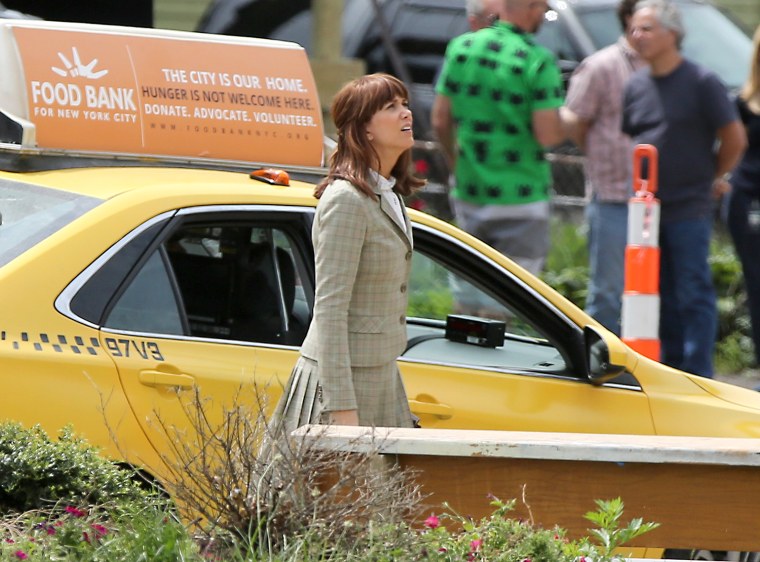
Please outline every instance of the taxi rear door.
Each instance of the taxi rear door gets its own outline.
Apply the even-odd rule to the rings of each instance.
[[[297,348],[308,325],[312,303],[312,278],[309,269],[308,218],[304,213],[249,206],[224,206],[181,211],[155,230],[161,230],[141,251],[126,244],[121,252],[137,252],[141,254],[113,291],[103,316],[101,344],[115,362],[127,400],[158,454],[176,457],[178,448],[194,445],[199,424],[213,427],[232,406],[246,406],[254,417],[262,405],[268,412],[274,407],[297,356]],[[119,254],[110,257],[97,274],[103,277],[118,276]]]

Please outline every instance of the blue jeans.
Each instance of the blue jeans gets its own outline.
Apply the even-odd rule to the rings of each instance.
[[[588,225],[589,277],[586,312],[615,334],[621,335],[621,304],[624,287],[624,258],[627,239],[627,224],[628,210],[627,203],[601,202],[593,198],[586,208],[586,218]]]
[[[713,353],[717,330],[717,309],[711,271],[708,263],[709,249],[712,230],[712,218],[686,220],[660,224],[661,265],[660,276],[660,291],[661,301],[659,329],[662,353],[661,362],[684,371],[710,378],[713,376]]]

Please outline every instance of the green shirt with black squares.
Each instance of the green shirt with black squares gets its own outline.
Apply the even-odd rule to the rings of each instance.
[[[535,43],[532,35],[507,22],[497,21],[492,26],[454,38],[448,45],[443,68],[435,90],[450,99],[456,129],[457,151],[455,197],[472,203],[514,205],[548,200],[551,171],[543,148],[532,133],[532,115],[534,111],[561,107],[563,100],[562,78],[553,54],[546,48]]]

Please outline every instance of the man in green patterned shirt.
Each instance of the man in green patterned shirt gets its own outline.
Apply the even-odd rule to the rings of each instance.
[[[498,7],[499,20],[489,27],[457,37],[450,42],[436,87],[437,94],[432,111],[432,123],[455,171],[456,184],[452,194],[455,215],[460,227],[488,243],[535,274],[540,273],[549,247],[549,191],[551,172],[544,149],[565,139],[558,109],[563,103],[562,79],[553,54],[547,49],[535,43],[532,34],[538,31],[548,7],[546,0],[500,0]]]

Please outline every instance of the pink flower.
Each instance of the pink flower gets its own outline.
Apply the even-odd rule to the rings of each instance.
[[[470,548],[472,552],[476,552],[481,548],[482,544],[482,539],[477,539],[470,542]]]
[[[19,550],[15,552],[15,554],[16,558],[20,560],[25,560],[29,557],[28,556],[24,551],[20,550]]]
[[[65,509],[66,513],[78,518],[84,517],[86,514],[85,512],[75,507],[71,506],[67,506]]]
[[[424,526],[430,529],[434,529],[440,526],[440,522],[438,517],[433,514],[430,515],[424,522]]]
[[[99,538],[104,536],[108,534],[108,530],[105,526],[98,524],[92,524],[91,527],[96,533],[96,534]]]
[[[82,540],[85,542],[90,543],[90,539],[89,535],[85,530],[82,534]]]
[[[16,542],[13,539],[7,538],[6,537],[5,542],[9,544],[13,544]]]
[[[46,531],[47,535],[51,536],[56,534],[55,526],[49,525],[46,527]]]

